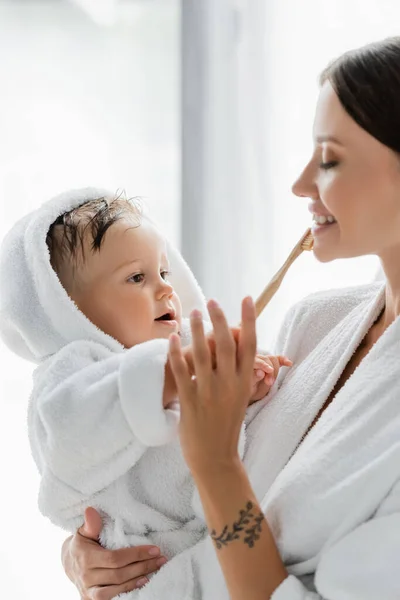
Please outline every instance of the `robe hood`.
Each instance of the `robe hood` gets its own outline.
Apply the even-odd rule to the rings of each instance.
[[[79,340],[91,340],[107,346],[112,350],[121,351],[122,347],[119,342],[99,329],[80,311],[64,289],[50,262],[50,253],[46,243],[46,237],[51,224],[61,215],[93,199],[115,197],[110,191],[99,188],[86,188],[68,191],[56,196],[18,221],[4,239],[0,254],[0,336],[6,346],[19,356],[35,363],[39,363],[59,350],[67,344]],[[177,249],[167,241],[168,256],[172,272],[170,280],[181,301],[183,317],[187,317],[194,308],[198,308],[206,315],[205,299],[193,274]]]

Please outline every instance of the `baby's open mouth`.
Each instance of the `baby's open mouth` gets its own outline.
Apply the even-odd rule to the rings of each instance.
[[[171,313],[166,313],[160,317],[159,317],[154,320],[159,321],[168,321],[173,320]]]
[[[160,322],[166,323],[171,322],[176,323],[176,312],[174,309],[170,309],[165,312],[155,319],[155,321]]]

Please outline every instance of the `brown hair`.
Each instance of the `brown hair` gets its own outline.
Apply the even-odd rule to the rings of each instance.
[[[320,86],[329,81],[334,89],[343,107],[355,122],[379,141],[396,152],[400,153],[400,37],[391,37],[347,52],[331,63],[322,73],[320,77]]]
[[[50,254],[51,265],[58,275],[66,261],[70,262],[70,268],[75,269],[78,258],[85,261],[84,242],[88,235],[90,236],[90,248],[92,252],[100,251],[101,246],[107,231],[114,223],[123,218],[128,217],[134,220],[134,226],[139,226],[141,222],[142,210],[139,198],[129,199],[120,194],[110,198],[103,197],[92,199],[73,209],[59,216],[51,225],[47,234],[46,241]]]

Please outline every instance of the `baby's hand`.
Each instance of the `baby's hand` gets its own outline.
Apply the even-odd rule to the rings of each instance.
[[[257,354],[255,359],[253,381],[252,394],[249,403],[249,405],[256,401],[260,400],[268,394],[276,379],[281,366],[291,367],[293,364],[287,357],[281,356],[274,356]]]

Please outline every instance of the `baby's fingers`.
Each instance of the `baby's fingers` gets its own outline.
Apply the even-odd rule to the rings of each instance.
[[[254,374],[255,381],[261,381],[266,375],[266,374],[263,370],[259,369],[255,369]]]
[[[289,367],[293,366],[293,362],[288,358],[284,356],[281,355],[277,356],[277,357],[279,364],[280,367],[284,366]]]
[[[254,369],[263,371],[265,375],[265,373],[272,373],[274,372],[274,368],[270,361],[260,356],[256,356],[254,364]]]

